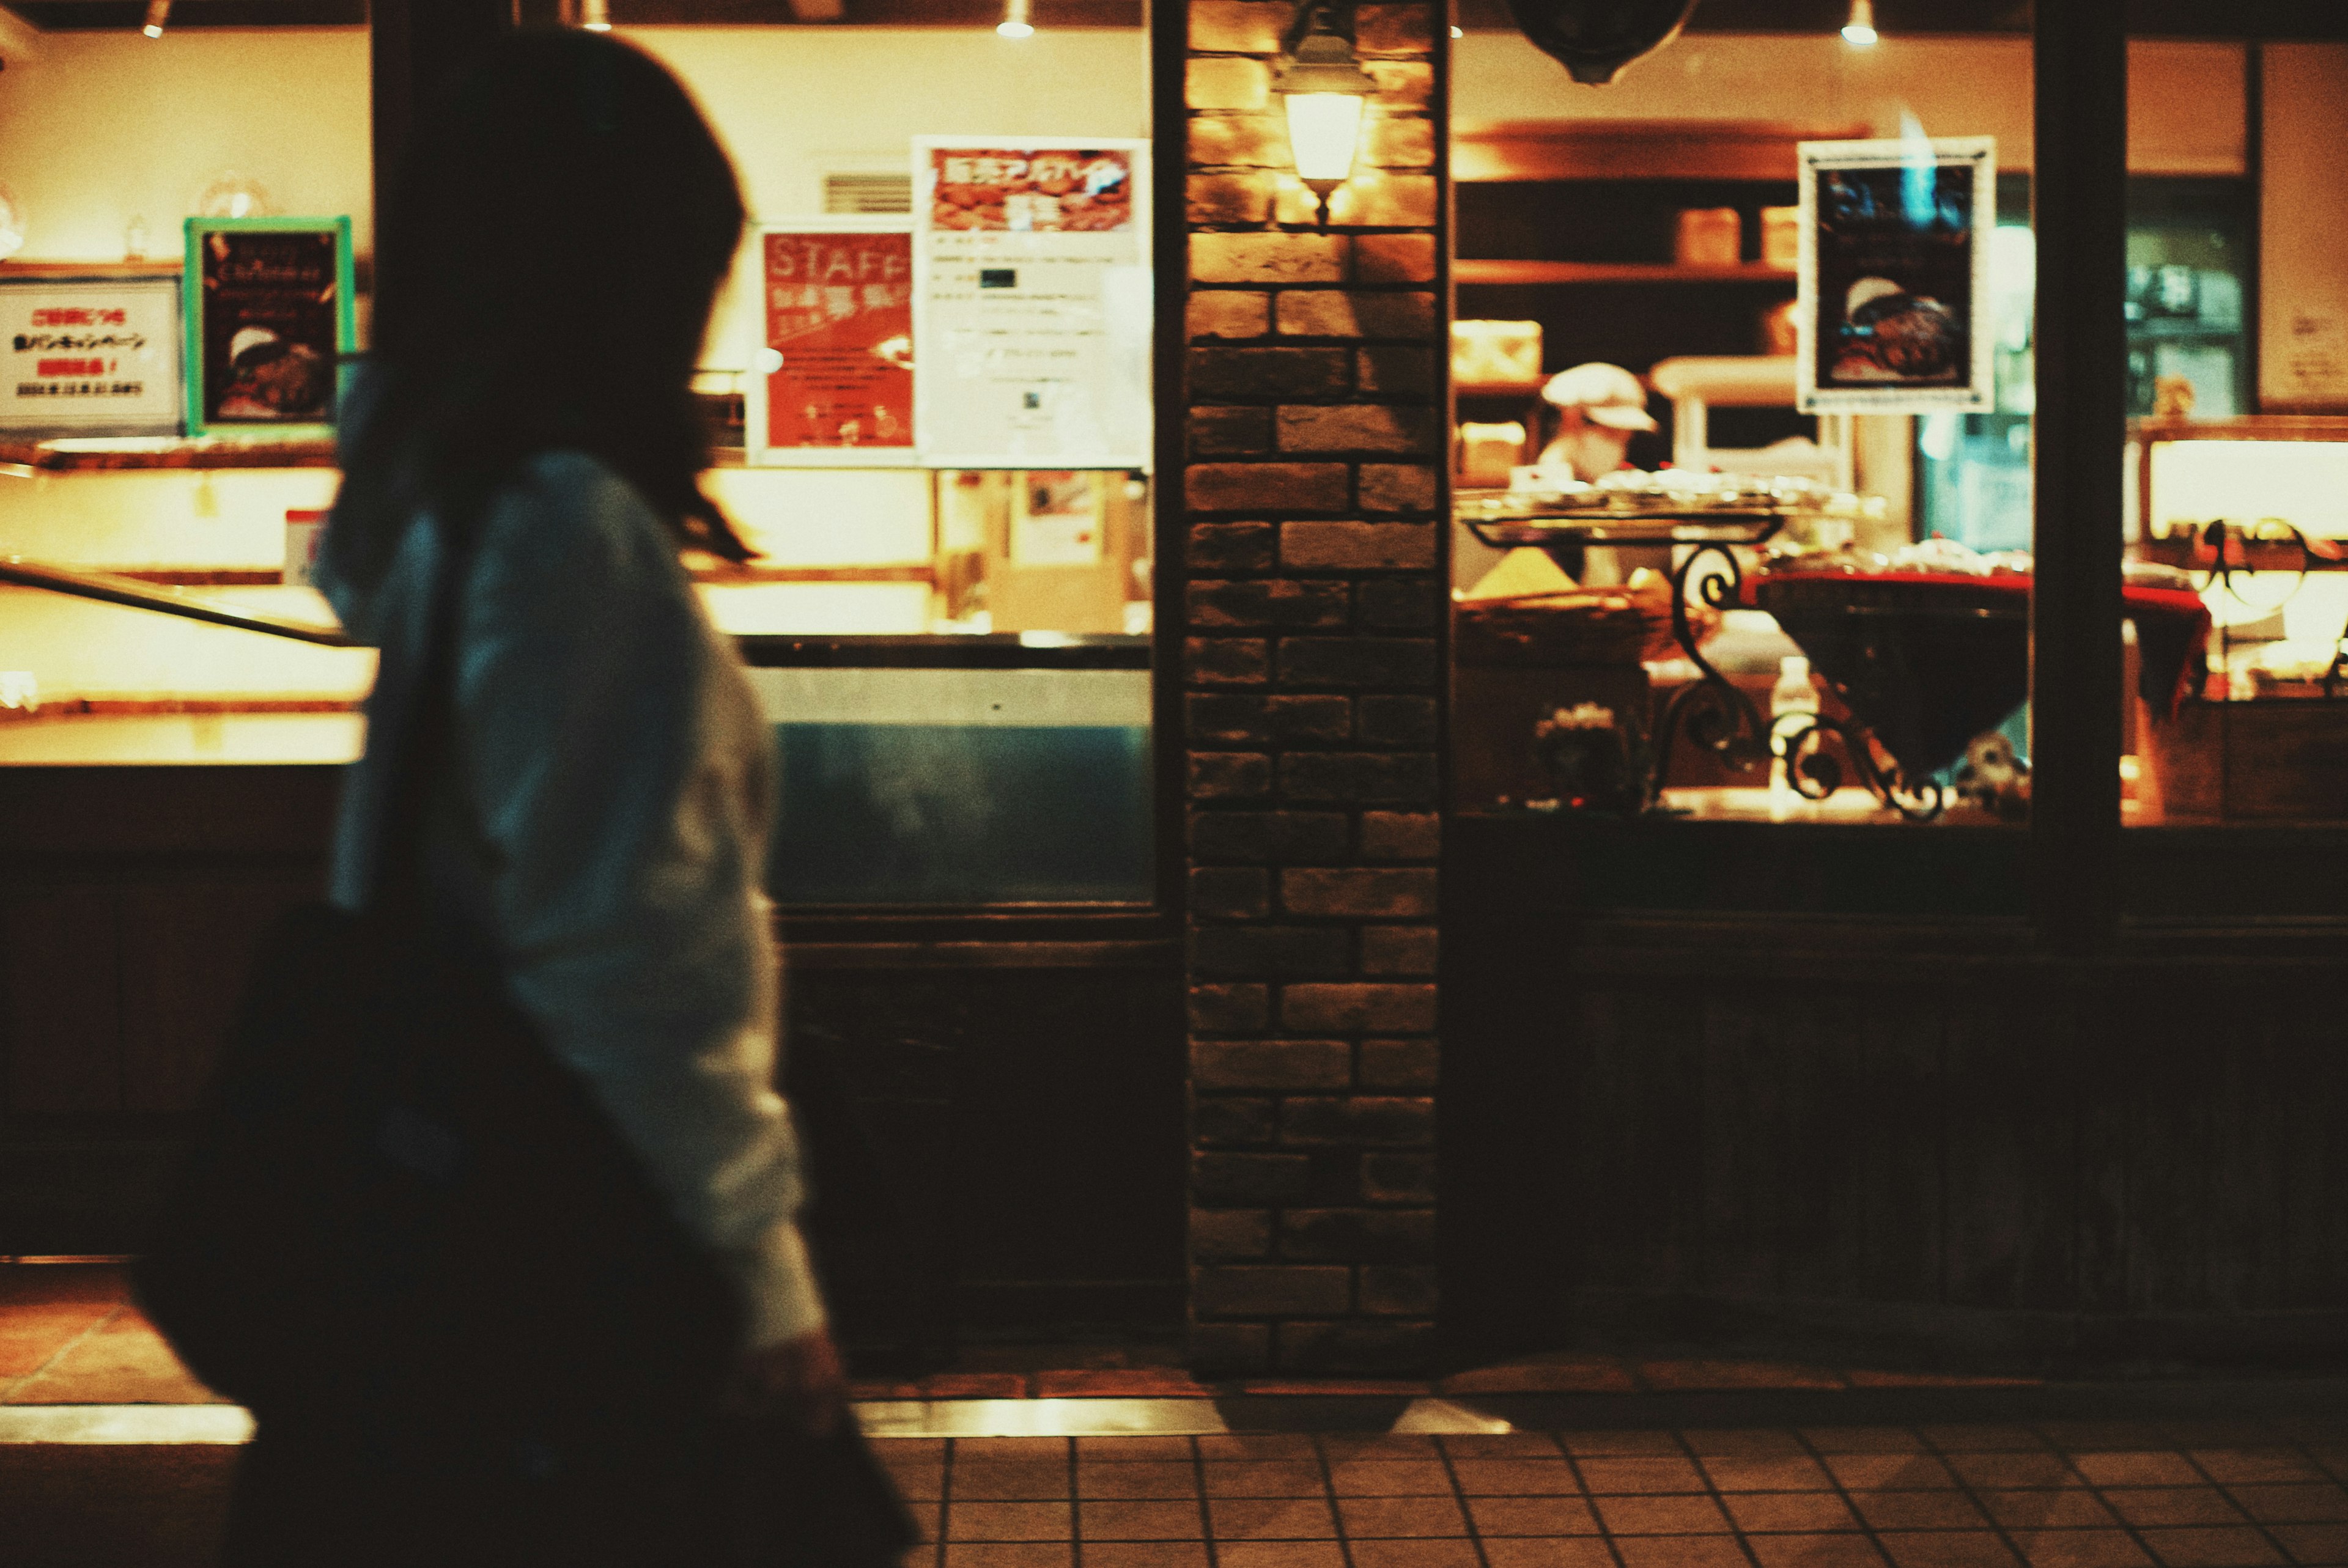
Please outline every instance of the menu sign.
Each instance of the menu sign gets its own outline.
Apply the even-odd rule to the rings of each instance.
[[[747,456],[757,464],[911,464],[915,433],[912,309],[913,239],[902,220],[827,219],[758,229],[756,250],[760,292],[761,349],[745,391]]]
[[[1126,468],[1147,466],[1150,444],[1149,360],[1151,304],[1147,229],[1148,143],[1137,140],[916,138],[916,330],[925,352],[916,404],[924,463],[952,467]]]
[[[335,414],[338,357],[354,347],[349,220],[335,219],[189,219],[184,283],[188,424],[191,436],[249,432],[279,436],[330,434]]]
[[[0,428],[26,431],[125,434],[176,434],[180,426],[179,284],[166,277],[131,280],[0,281],[0,351],[6,354],[0,378]]]
[[[1883,414],[1993,409],[1993,325],[1988,295],[1989,229],[1995,224],[1993,138],[1929,139],[1920,137],[1904,140],[1799,143],[1801,235],[1797,382],[1798,407],[1804,411]]]

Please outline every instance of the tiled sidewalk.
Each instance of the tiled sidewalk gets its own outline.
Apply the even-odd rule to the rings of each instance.
[[[881,1448],[937,1542],[907,1559],[923,1568],[2246,1568],[2261,1564],[2348,1565],[2348,1419],[2335,1422],[1521,1432],[1473,1436],[1241,1434],[1191,1438],[903,1440]]]

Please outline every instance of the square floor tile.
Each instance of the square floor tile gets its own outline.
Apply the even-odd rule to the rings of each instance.
[[[1560,1452],[1556,1440],[1550,1434],[1534,1431],[1445,1434],[1439,1440],[1444,1451],[1455,1457],[1488,1458],[1505,1457],[1555,1457]]]
[[[1211,1497],[1291,1497],[1323,1495],[1327,1483],[1318,1460],[1303,1460],[1211,1461],[1201,1465],[1205,1494]]]
[[[1930,1530],[1980,1528],[1987,1524],[1986,1517],[1966,1494],[1953,1490],[1905,1491],[1855,1491],[1850,1494],[1853,1505],[1869,1526],[1878,1530],[1898,1529]]]
[[[1210,1460],[1313,1460],[1317,1452],[1312,1436],[1295,1433],[1227,1433],[1198,1436],[1195,1440],[1200,1458]]]
[[[2055,1447],[2075,1453],[2096,1450],[2143,1450],[2160,1447],[2166,1441],[2159,1427],[2147,1422],[2106,1421],[2038,1422],[2036,1430]]]
[[[1552,1435],[1567,1453],[1577,1458],[1594,1456],[1679,1456],[1683,1451],[1674,1435],[1670,1432],[1635,1430],[1563,1430]]]
[[[1330,1504],[1325,1499],[1210,1500],[1207,1509],[1212,1537],[1218,1541],[1302,1539],[1334,1539],[1336,1534],[1335,1519]]]
[[[2348,1522],[2348,1492],[2337,1484],[2310,1484],[2302,1485],[2230,1485],[2225,1490],[2254,1521],[2275,1523],[2325,1523]]]
[[[1190,1463],[1164,1460],[1105,1463],[1079,1458],[1075,1488],[1078,1498],[1119,1499],[1179,1499],[1197,1495],[1199,1486],[1198,1472]]]
[[[2218,1489],[2205,1485],[2154,1488],[2112,1488],[2102,1491],[2103,1500],[2125,1523],[2139,1526],[2226,1524],[2241,1522],[2244,1516]]]
[[[944,1568],[1069,1568],[1073,1562],[1073,1545],[1064,1542],[1056,1543],[950,1543],[945,1547]]]
[[[1964,1453],[2042,1451],[2049,1448],[2045,1439],[2032,1428],[2017,1425],[2001,1425],[1991,1423],[1925,1425],[1917,1430],[1934,1449],[1946,1453]]]
[[[1828,1490],[1834,1484],[1826,1471],[1815,1460],[1805,1456],[1742,1457],[1720,1456],[1704,1458],[1702,1467],[1716,1490],[1725,1492]]]
[[[1947,1455],[1947,1464],[1960,1478],[1972,1486],[2001,1489],[2079,1485],[2081,1480],[2061,1455],[2047,1451],[2031,1452],[1957,1452]]]
[[[1192,1440],[1186,1436],[1153,1435],[1109,1437],[1079,1437],[1074,1440],[1079,1463],[1097,1463],[1189,1461],[1193,1456]]]
[[[1899,1568],[2015,1568],[2017,1559],[1998,1535],[1985,1531],[1901,1532],[1879,1532],[1876,1541]]]
[[[2151,1568],[2150,1559],[2127,1532],[2112,1529],[2081,1529],[2072,1530],[2009,1531],[2009,1536],[2031,1568]]]
[[[1083,1551],[1084,1568],[1210,1568],[1210,1559],[1205,1543],[1188,1542],[1086,1542]]]
[[[1952,1489],[1959,1483],[1939,1459],[1921,1453],[1889,1452],[1828,1453],[1823,1462],[1840,1485],[1853,1491],[1867,1490],[1908,1491],[1925,1489]]]
[[[2184,1455],[2173,1452],[2142,1450],[2075,1453],[2072,1457],[2074,1466],[2085,1480],[2099,1487],[2120,1486],[2140,1487],[2202,1484],[2203,1475]]]
[[[1578,1461],[1585,1489],[1592,1494],[1682,1493],[1705,1491],[1704,1480],[1694,1462],[1683,1457],[1593,1457]]]
[[[2192,1450],[2190,1458],[2209,1478],[2222,1483],[2270,1483],[2321,1481],[2330,1479],[2306,1455],[2294,1449],[2266,1448],[2262,1449],[2207,1449]]]
[[[1746,1542],[1762,1568],[1883,1568],[1886,1560],[1872,1542],[1863,1535],[1853,1533],[1756,1535]]]
[[[1078,1535],[1085,1541],[1153,1541],[1204,1539],[1207,1526],[1200,1505],[1192,1501],[1100,1500],[1083,1501],[1077,1505]]]
[[[1450,1496],[1453,1491],[1450,1473],[1438,1460],[1406,1460],[1373,1459],[1365,1460],[1332,1460],[1329,1466],[1331,1489],[1340,1496]]]
[[[1219,1568],[1346,1568],[1343,1548],[1334,1540],[1324,1541],[1289,1541],[1264,1542],[1231,1542],[1219,1543],[1214,1551]]]
[[[2209,1526],[2206,1527],[2153,1529],[2139,1532],[2145,1544],[2166,1568],[2261,1568],[2288,1562],[2261,1531],[2244,1526]]]
[[[1748,1561],[1733,1535],[1658,1536],[1619,1537],[1613,1543],[1626,1568],[1751,1568]]]
[[[1072,1480],[1066,1461],[994,1460],[973,1460],[958,1457],[949,1475],[950,1496],[955,1501],[1022,1501],[1067,1498]]]
[[[943,1496],[944,1467],[942,1462],[895,1462],[883,1459],[884,1469],[902,1498],[909,1501],[934,1501]]]
[[[1781,1493],[1738,1493],[1723,1496],[1722,1502],[1739,1531],[1813,1532],[1858,1530],[1859,1522],[1841,1498],[1833,1492],[1788,1492]]]
[[[1920,1453],[1926,1450],[1921,1436],[1909,1429],[1890,1427],[1835,1427],[1803,1429],[1800,1435],[1813,1448],[1822,1454],[1866,1454]]]
[[[1531,1497],[1480,1498],[1469,1499],[1468,1506],[1476,1532],[1484,1537],[1504,1536],[1508,1537],[1596,1534],[1598,1531],[1596,1517],[1586,1499],[1576,1497]]]
[[[988,1501],[966,1503],[956,1501],[947,1511],[947,1536],[953,1542],[1021,1542],[1072,1540],[1071,1505],[1064,1501]]]
[[[1408,1540],[1386,1539],[1350,1542],[1349,1550],[1354,1568],[1482,1568],[1475,1545],[1464,1538]]]
[[[1432,1434],[1399,1433],[1338,1433],[1320,1435],[1317,1440],[1323,1455],[1332,1462],[1343,1460],[1434,1460],[1440,1456],[1436,1439]],[[1540,1434],[1500,1434],[1507,1436],[1537,1437]],[[1555,1453],[1553,1444],[1541,1451]]]
[[[1616,1568],[1615,1560],[1605,1541],[1593,1537],[1545,1540],[1488,1538],[1479,1542],[1489,1568]]]
[[[2092,1491],[2078,1488],[2053,1490],[1982,1490],[1975,1497],[1994,1522],[2010,1529],[2031,1529],[2114,1525],[2117,1521]]]
[[[1468,1495],[1576,1495],[1582,1490],[1572,1467],[1564,1460],[1530,1459],[1463,1460],[1453,1460],[1452,1470],[1461,1493]]]
[[[1070,1440],[1063,1437],[991,1437],[952,1440],[952,1451],[954,1461],[1035,1460],[1066,1460],[1070,1451]]]
[[[1615,1534],[1690,1534],[1727,1531],[1730,1527],[1716,1503],[1708,1496],[1610,1496],[1592,1500],[1605,1529]]]
[[[1450,1497],[1365,1497],[1337,1499],[1337,1512],[1343,1533],[1349,1539],[1465,1536],[1468,1523],[1457,1501]]]
[[[2295,1563],[2312,1568],[2341,1568],[2348,1563],[2348,1525],[2278,1525],[2271,1527],[2267,1532],[2281,1543]]]
[[[1698,1429],[1684,1430],[1679,1435],[1690,1451],[1704,1457],[1767,1458],[1802,1456],[1808,1452],[1797,1433],[1787,1429]]]

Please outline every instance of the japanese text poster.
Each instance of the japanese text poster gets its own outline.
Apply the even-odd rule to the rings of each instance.
[[[756,261],[760,290],[761,343],[745,391],[749,460],[763,464],[912,464],[916,436],[914,340],[912,323],[913,237],[903,220],[825,219],[758,230]]]
[[[1992,324],[1988,313],[1989,230],[1994,226],[1994,138],[1927,139],[1799,143],[1801,234],[1797,384],[1798,406],[1805,412],[1898,413],[1991,410],[1994,405]]]
[[[1148,146],[1139,140],[932,138],[915,139],[916,323],[925,359],[916,403],[924,462],[956,467],[1137,468],[1148,464],[1151,436]]]
[[[165,277],[120,280],[11,281],[0,283],[0,336],[6,356],[4,382],[0,382],[0,428],[27,431],[124,434],[177,434],[180,420],[179,284]]]
[[[349,220],[339,219],[189,219],[185,290],[189,428],[195,436],[246,431],[280,436],[328,432],[335,417],[338,357],[353,346]]]

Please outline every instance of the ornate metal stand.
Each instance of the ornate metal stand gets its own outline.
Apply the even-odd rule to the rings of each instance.
[[[1699,679],[1675,694],[1663,714],[1655,745],[1655,764],[1649,798],[1657,798],[1668,775],[1673,745],[1684,728],[1691,743],[1711,751],[1735,772],[1746,773],[1766,764],[1771,755],[1767,723],[1753,702],[1702,655],[1689,612],[1690,583],[1707,606],[1719,610],[1741,599],[1743,570],[1727,543],[1700,543],[1673,574],[1673,630],[1681,651],[1700,671]],[[1696,567],[1712,555],[1718,557],[1725,570],[1697,578]]]
[[[1910,821],[1927,822],[1940,815],[1947,803],[1941,784],[1928,778],[1920,783],[1909,782],[1896,765],[1887,768],[1877,761],[1871,735],[1862,725],[1811,715],[1800,726],[1788,729],[1781,737],[1789,784],[1805,798],[1815,802],[1827,800],[1844,783],[1844,768],[1826,748],[1830,738],[1848,760],[1857,783]]]

